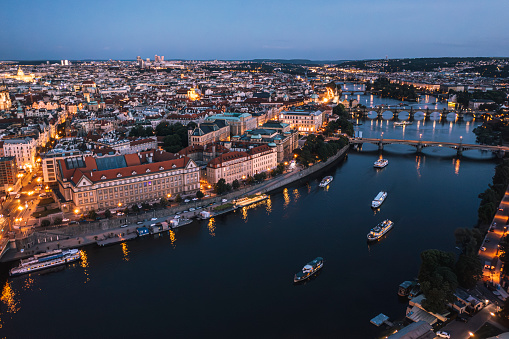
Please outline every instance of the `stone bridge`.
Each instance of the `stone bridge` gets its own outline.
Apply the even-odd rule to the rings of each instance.
[[[384,145],[396,144],[409,145],[416,148],[417,152],[421,152],[423,148],[430,147],[445,147],[457,150],[458,157],[463,151],[470,150],[474,150],[488,151],[494,153],[496,156],[501,158],[505,156],[505,153],[509,151],[509,147],[503,146],[496,146],[472,144],[465,144],[460,141],[459,143],[445,142],[414,140],[387,139],[381,138],[379,139],[375,138],[350,138],[349,143],[352,145],[361,145],[365,143],[370,143],[378,146],[379,150],[383,150]]]
[[[377,108],[351,108],[346,110],[354,116],[367,116],[376,114],[377,117],[381,117],[390,115],[389,120],[394,116],[401,120],[406,120],[417,116],[428,117],[433,116],[446,117],[450,115],[455,117],[462,118],[469,115],[475,118],[479,118],[484,114],[493,114],[493,112],[474,110],[452,110],[444,109],[440,110],[424,109],[402,108],[381,107]]]

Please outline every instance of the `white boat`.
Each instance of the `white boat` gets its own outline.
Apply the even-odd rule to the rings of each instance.
[[[378,208],[383,203],[387,196],[387,192],[383,191],[382,191],[380,192],[379,192],[372,202],[372,208]]]
[[[321,187],[327,187],[325,186],[329,185],[329,183],[333,181],[333,177],[331,176],[327,176],[323,178],[319,185]]]
[[[387,219],[377,225],[368,233],[367,238],[368,241],[375,241],[382,237],[384,235],[391,229],[392,229],[394,223]]]
[[[81,252],[76,249],[70,249],[68,250],[56,250],[40,254],[35,255],[32,257],[26,259],[22,259],[18,267],[12,268],[9,273],[11,277],[12,276],[19,275],[36,271],[52,267],[61,265],[81,259]]]
[[[387,166],[389,162],[387,159],[378,159],[378,160],[374,162],[374,167],[377,168],[383,168]]]
[[[396,126],[401,126],[412,125],[412,122],[406,121],[403,121],[399,122],[394,122],[393,125]]]

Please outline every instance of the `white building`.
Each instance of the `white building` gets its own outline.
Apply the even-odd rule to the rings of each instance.
[[[15,156],[19,168],[30,169],[35,166],[36,140],[29,137],[21,139],[5,139],[3,147],[5,156]]]
[[[289,124],[291,129],[297,130],[303,133],[314,133],[322,127],[323,121],[323,112],[318,110],[314,111],[310,110],[295,110],[291,111],[282,111],[280,115],[280,120],[284,123]]]

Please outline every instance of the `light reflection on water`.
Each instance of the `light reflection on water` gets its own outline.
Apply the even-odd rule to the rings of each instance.
[[[7,312],[10,313],[17,313],[20,309],[19,302],[20,301],[16,299],[16,294],[12,288],[10,281],[6,281],[5,285],[3,286],[2,293],[0,300],[7,308]]]
[[[128,261],[130,260],[129,256],[129,252],[128,247],[126,243],[127,242],[122,242],[121,245],[123,256],[123,258],[122,259],[127,262]]]
[[[460,159],[453,159],[454,169],[454,173],[457,175],[459,175],[460,163]]]
[[[173,248],[175,248],[176,236],[174,231],[173,230],[169,230],[170,241]]]
[[[215,237],[215,220],[213,217],[209,219],[207,226],[209,233],[212,237]]]
[[[266,208],[267,214],[270,214],[272,211],[272,202],[270,196],[269,196],[267,200],[266,198]]]
[[[83,269],[83,272],[86,278],[84,282],[85,284],[90,281],[90,275],[89,277],[88,266],[89,268],[88,258],[86,253],[84,250],[80,250],[81,258],[80,265]]]
[[[285,209],[289,204],[290,202],[290,198],[288,193],[288,189],[286,188],[284,188],[283,193],[284,204],[283,205]]]
[[[299,193],[298,189],[294,189],[293,192],[294,198],[294,202],[296,203],[300,197],[300,193]]]

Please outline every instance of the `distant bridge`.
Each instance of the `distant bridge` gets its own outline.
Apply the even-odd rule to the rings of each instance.
[[[509,147],[503,146],[496,146],[472,144],[465,144],[461,142],[458,143],[430,141],[414,140],[387,139],[381,138],[350,138],[349,143],[352,145],[361,145],[365,143],[368,143],[377,145],[379,150],[383,150],[384,145],[397,144],[414,146],[419,154],[423,148],[430,147],[445,147],[457,150],[458,157],[463,151],[470,150],[474,150],[488,151],[493,153],[500,158],[504,157],[506,152],[509,152]]]
[[[381,117],[385,114],[389,113],[392,115],[389,119],[394,116],[402,120],[412,118],[416,116],[428,117],[435,115],[442,117],[454,114],[454,117],[462,118],[467,115],[472,116],[476,118],[480,117],[484,114],[490,114],[494,112],[490,112],[475,110],[467,110],[469,111],[461,110],[462,111],[445,109],[439,110],[429,109],[414,109],[412,106],[410,109],[402,107],[397,107],[393,108],[389,107],[381,107],[377,108],[351,108],[346,111],[355,116],[366,116],[375,114],[379,117]]]

